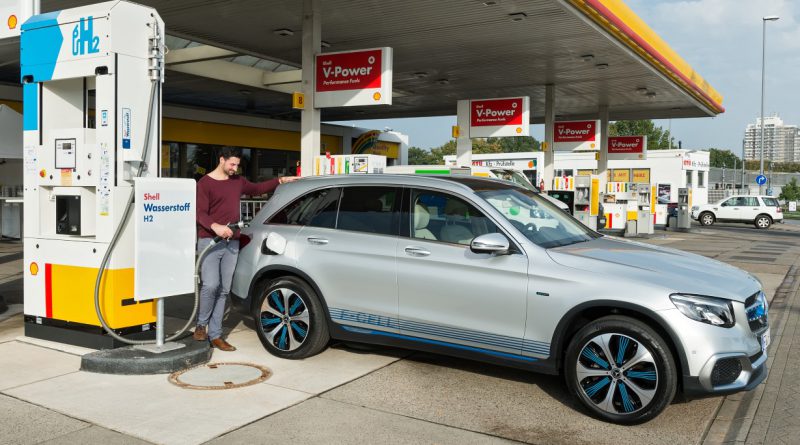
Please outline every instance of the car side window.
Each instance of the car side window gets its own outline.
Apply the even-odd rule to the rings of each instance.
[[[305,225],[324,228],[334,228],[336,224],[336,218],[339,199],[341,193],[339,188],[331,188],[313,191],[299,198],[268,219],[265,223],[272,224]]]
[[[397,235],[399,231],[399,213],[401,193],[401,189],[393,187],[354,186],[342,188],[342,197],[338,216],[337,229],[388,235]]]
[[[745,198],[741,198],[746,202],[742,205],[749,207],[758,207],[759,205],[758,199],[755,197],[743,197]]]
[[[737,198],[730,198],[722,203],[721,206],[723,207],[734,206],[738,205],[737,202]]]
[[[774,207],[779,207],[779,202],[774,198],[762,198],[762,199],[764,202],[765,206]]]
[[[421,190],[413,190],[411,204],[411,238],[424,239],[464,245],[469,245],[473,238],[484,234],[498,232],[497,226],[493,222],[474,206],[459,198],[445,193]]]

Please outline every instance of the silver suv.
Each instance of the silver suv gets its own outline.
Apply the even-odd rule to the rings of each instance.
[[[769,196],[752,196],[742,195],[725,198],[715,203],[692,207],[692,217],[706,227],[718,222],[740,222],[752,224],[758,229],[767,229],[775,222],[783,222],[783,214],[777,199]]]
[[[592,231],[533,192],[505,181],[461,176],[353,175],[309,178],[283,185],[243,233],[232,293],[248,300],[259,338],[271,355],[298,360],[321,352],[331,338],[437,352],[551,374],[564,374],[571,392],[595,417],[627,425],[647,421],[662,412],[679,390],[687,394],[723,394],[752,389],[767,376],[766,353],[769,337],[766,300],[759,282],[745,271],[698,255],[604,236]]]

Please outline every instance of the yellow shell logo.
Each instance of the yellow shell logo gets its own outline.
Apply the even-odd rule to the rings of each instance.
[[[595,143],[591,143],[590,146],[591,148],[595,148],[596,146],[596,144]]]
[[[18,21],[16,15],[11,15],[8,17],[7,24],[9,29],[15,29],[17,25]]]
[[[519,127],[516,128],[516,133],[519,134],[522,132],[522,129]]]
[[[373,99],[376,101],[379,101],[381,98],[381,94],[379,92],[375,92],[373,95]]]

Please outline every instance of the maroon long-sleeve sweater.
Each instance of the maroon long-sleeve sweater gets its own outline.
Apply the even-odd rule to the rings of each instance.
[[[279,186],[279,179],[274,179],[258,183],[253,183],[238,175],[232,176],[225,180],[217,180],[205,175],[198,181],[196,191],[197,218],[198,238],[212,238],[217,235],[211,229],[212,223],[227,224],[239,221],[240,215],[240,197],[244,195],[257,196],[273,191]],[[234,235],[234,239],[238,239],[239,235],[238,230]]]

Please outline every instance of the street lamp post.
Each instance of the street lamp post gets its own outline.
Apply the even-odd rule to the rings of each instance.
[[[762,18],[762,72],[761,95],[761,120],[760,149],[760,175],[764,175],[764,135],[765,131],[764,120],[764,107],[765,85],[765,53],[766,47],[765,43],[766,37],[766,23],[769,21],[775,21],[780,18],[777,16],[766,16]],[[759,185],[759,193],[763,194],[762,185]]]

